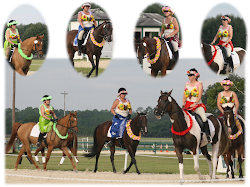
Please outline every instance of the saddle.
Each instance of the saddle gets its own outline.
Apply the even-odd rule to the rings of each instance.
[[[201,117],[200,116],[200,115],[190,110],[188,110],[189,113],[193,116],[194,116],[197,122],[201,129],[201,132],[205,132],[205,129],[204,124]]]

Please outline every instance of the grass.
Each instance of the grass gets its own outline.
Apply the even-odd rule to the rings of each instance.
[[[140,172],[143,173],[149,173],[172,174],[179,174],[179,168],[178,161],[175,155],[157,155],[157,154],[153,156],[160,156],[158,157],[136,156],[137,165]],[[64,164],[59,166],[58,164],[60,161],[62,154],[56,153],[52,153],[52,156],[49,161],[47,167],[48,170],[60,170],[67,171],[74,170],[68,158],[66,158]],[[89,159],[82,156],[82,152],[77,154],[81,157],[79,157],[79,164],[76,166],[79,171],[93,171],[95,164],[95,158]],[[102,154],[99,158],[98,167],[98,171],[104,171],[108,172],[112,170],[109,154]],[[184,174],[196,174],[194,167],[194,163],[193,159],[184,159]],[[122,172],[124,169],[124,165],[125,155],[115,155],[115,165],[117,172]],[[17,156],[13,156],[5,155],[5,169],[14,169],[14,165],[16,161]],[[203,159],[200,159],[199,162],[200,166],[200,170],[202,174],[208,174],[209,171],[207,161]],[[24,157],[21,165],[18,166],[18,169],[35,169],[35,167]],[[136,172],[135,168],[136,167],[132,166],[129,172]],[[192,155],[184,155],[184,158],[192,158]],[[244,161],[243,166],[243,174],[245,177],[245,170]],[[128,155],[128,166],[130,162],[130,157]],[[42,169],[42,164],[38,166]],[[199,157],[204,159],[203,155]],[[58,157],[52,157],[56,155]],[[239,175],[236,173],[236,177]]]
[[[76,66],[75,70],[79,73],[80,73],[85,76],[87,76],[87,75],[91,70],[93,68],[77,68]],[[102,74],[103,71],[104,73],[105,69],[101,68],[98,68],[98,76]],[[96,77],[96,70],[94,70],[91,75],[90,77]]]
[[[44,59],[36,59],[32,60],[32,63],[31,63],[29,71],[38,71],[39,69],[42,65],[44,61]]]

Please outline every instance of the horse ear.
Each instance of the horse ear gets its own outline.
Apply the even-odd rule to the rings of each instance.
[[[170,96],[173,90],[173,89],[167,94]]]
[[[147,111],[144,113],[147,114]]]
[[[77,111],[75,111],[75,116],[77,113]]]
[[[162,89],[161,91],[161,95],[163,95]]]
[[[137,114],[139,115],[138,111]]]
[[[39,34],[37,34],[37,40],[39,38]]]

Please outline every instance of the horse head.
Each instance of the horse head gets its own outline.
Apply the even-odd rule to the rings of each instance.
[[[44,34],[40,36],[39,35],[38,33],[36,38],[35,36],[34,39],[33,46],[32,50],[35,51],[35,52],[40,59],[43,55],[43,51],[42,48],[44,43],[43,42]]]
[[[154,111],[155,116],[157,119],[161,119],[162,115],[163,117],[165,113],[170,112],[171,112],[172,108],[171,103],[172,105],[172,100],[173,100],[171,96],[172,90],[169,92],[162,92],[161,90],[161,95],[158,100],[158,103]]]
[[[224,111],[223,118],[224,121],[226,126],[229,128],[229,133],[231,133],[231,131],[235,126],[236,125],[235,122],[234,118],[233,107],[232,108],[228,106],[224,108],[222,107]]]
[[[142,64],[143,63],[143,59],[146,57],[144,57],[146,53],[146,47],[145,49],[146,43],[144,42],[143,41],[144,38],[140,39],[134,39],[135,49],[137,57],[138,61],[139,59],[139,64]]]
[[[113,32],[112,23],[110,22],[106,22],[106,21],[101,25],[100,25],[102,29],[101,32],[102,37],[103,35],[104,40],[108,41],[109,42],[113,41],[112,40],[112,30]]]
[[[76,133],[78,133],[78,125],[77,127],[78,120],[77,115],[77,111],[76,111],[73,113],[70,112],[69,117],[69,121],[68,126],[69,124],[68,128],[70,128]]]
[[[146,117],[147,112],[143,113],[138,113],[137,111],[138,122],[140,130],[141,128],[142,130],[144,135],[146,135],[148,133],[147,126],[147,115]]]

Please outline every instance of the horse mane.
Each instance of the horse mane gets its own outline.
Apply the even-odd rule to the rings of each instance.
[[[94,30],[95,30],[104,24],[105,22],[102,23],[95,28]],[[111,24],[111,22],[106,22],[106,25],[107,24]]]

